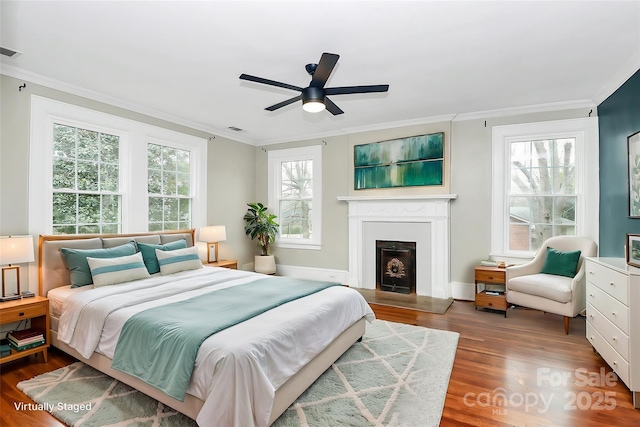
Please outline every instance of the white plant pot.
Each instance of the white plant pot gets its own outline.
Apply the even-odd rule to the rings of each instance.
[[[275,257],[272,255],[263,256],[261,255],[256,255],[254,259],[254,268],[255,272],[266,274],[273,274],[276,272],[276,268]]]

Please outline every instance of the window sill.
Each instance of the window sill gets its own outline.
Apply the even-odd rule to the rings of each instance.
[[[296,243],[282,242],[274,243],[270,245],[277,248],[291,249],[295,249],[316,250],[321,250],[321,245],[312,243]]]

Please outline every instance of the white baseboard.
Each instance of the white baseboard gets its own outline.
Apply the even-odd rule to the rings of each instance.
[[[458,300],[462,300],[475,301],[475,283],[451,282],[451,289],[453,298]]]
[[[277,264],[277,275],[302,279],[328,281],[343,283],[347,284],[349,275],[347,270],[339,270],[319,268]],[[471,283],[455,282],[451,282],[452,297],[455,299],[473,301],[475,300],[475,284]],[[246,264],[241,267],[246,270],[251,270],[251,268],[246,268],[251,264]],[[445,298],[445,296],[433,295],[436,298]]]
[[[347,283],[348,277],[348,271],[319,268],[294,266],[277,264],[277,274],[281,276],[291,277],[295,278],[313,280],[327,281],[343,283]]]

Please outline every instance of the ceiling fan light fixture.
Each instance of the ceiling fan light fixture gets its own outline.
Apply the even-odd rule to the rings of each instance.
[[[323,111],[326,107],[325,102],[325,96],[324,92],[322,88],[312,87],[308,87],[303,90],[302,95],[303,109],[308,112],[315,113]]]
[[[326,107],[324,103],[320,101],[316,100],[310,100],[306,102],[303,101],[303,109],[308,112],[313,113],[315,113],[323,111]]]

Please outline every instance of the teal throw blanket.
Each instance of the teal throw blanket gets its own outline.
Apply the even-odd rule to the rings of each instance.
[[[187,300],[145,310],[131,317],[125,322],[118,341],[111,367],[136,377],[157,388],[179,401],[183,401],[186,393],[200,345],[211,335],[286,303],[320,291],[331,286],[340,286],[340,283],[322,282],[285,278],[265,278],[248,283],[204,294]]]

